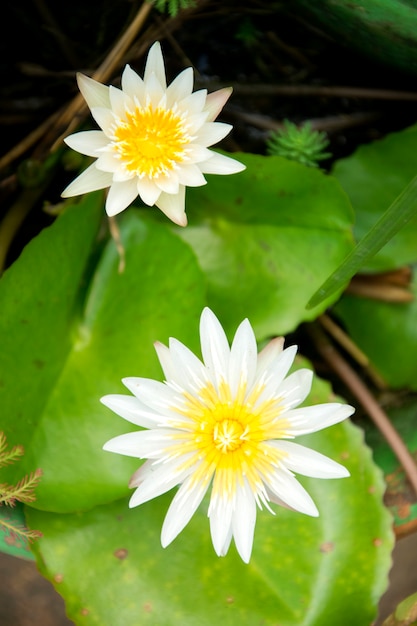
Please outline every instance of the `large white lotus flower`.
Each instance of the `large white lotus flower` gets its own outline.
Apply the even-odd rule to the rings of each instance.
[[[167,88],[164,63],[160,45],[157,41],[149,51],[143,80],[128,66],[124,69],[120,89],[105,86],[82,74],[77,75],[79,88],[101,130],[80,132],[67,137],[65,141],[73,150],[98,159],[64,190],[62,197],[70,197],[109,187],[105,211],[111,216],[118,214],[131,204],[138,195],[149,206],[155,205],[174,222],[182,226],[188,224],[185,212],[185,186],[197,187],[207,183],[203,174],[230,174],[242,171],[246,167],[235,160],[207,149],[230,133],[231,125],[214,121],[231,94],[232,89],[222,89],[209,95],[205,89],[193,93],[193,68],[184,69]]]
[[[200,331],[203,363],[179,341],[170,338],[169,348],[159,343],[154,344],[166,378],[165,383],[142,378],[126,378],[123,382],[135,396],[107,395],[101,401],[123,418],[146,429],[115,437],[104,445],[104,449],[124,455],[149,459],[132,476],[129,486],[137,488],[130,500],[130,507],[137,506],[179,485],[163,524],[161,541],[164,548],[181,532],[196,510],[211,484],[211,493],[208,513],[214,549],[219,556],[226,555],[233,535],[240,557],[248,563],[251,555],[257,507],[265,506],[271,513],[270,503],[279,504],[311,516],[318,516],[318,511],[310,496],[295,478],[293,472],[317,478],[337,478],[349,476],[349,472],[342,466],[319,453],[287,440],[299,435],[320,430],[343,420],[352,414],[354,409],[347,405],[331,403],[295,409],[311,391],[312,371],[303,368],[287,376],[296,353],[296,345],[283,350],[283,339],[273,339],[258,355],[254,333],[247,319],[237,329],[231,348],[216,316],[206,307],[201,316]]]

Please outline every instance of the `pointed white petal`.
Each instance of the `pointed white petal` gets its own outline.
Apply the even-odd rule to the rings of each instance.
[[[217,153],[212,153],[212,157],[208,160],[201,164],[200,168],[203,173],[210,174],[218,174],[225,175],[237,173],[242,171],[246,169],[246,166],[231,158]]]
[[[284,379],[293,363],[297,350],[297,346],[290,346],[277,355],[276,359],[271,361],[265,369],[260,368],[258,358],[258,367],[255,386],[263,387],[257,398],[255,406],[256,406],[276,395],[281,395],[280,385]],[[266,356],[272,356],[272,354],[264,356],[264,365],[266,365]],[[278,351],[280,346],[278,344]]]
[[[297,480],[288,471],[278,470],[267,483],[268,489],[291,508],[302,513],[315,517],[319,515],[317,508],[310,496]]]
[[[232,394],[235,397],[238,391],[239,387],[250,387],[253,382],[256,370],[257,354],[257,346],[254,332],[249,322],[246,318],[239,326],[235,334],[230,351],[230,355],[228,379]]]
[[[233,501],[228,501],[224,498],[218,498],[214,503],[212,495],[209,508],[210,528],[213,546],[215,551],[218,556],[225,556],[229,546],[232,533],[232,525],[233,505]]]
[[[351,406],[337,403],[326,403],[307,407],[303,407],[289,411],[285,414],[285,418],[291,423],[287,430],[288,434],[295,436],[315,432],[331,426],[344,420],[354,413],[355,409]]]
[[[244,562],[249,563],[252,550],[256,518],[256,503],[252,492],[245,481],[244,486],[239,486],[236,495],[236,506],[232,520],[232,531],[237,550]]]
[[[158,208],[173,222],[180,226],[187,226],[187,218],[185,212],[185,187],[180,184],[178,194],[174,195],[162,192],[159,198],[155,203]]]
[[[228,380],[230,350],[227,338],[223,329],[219,321],[212,311],[206,307],[202,312],[200,324],[200,335],[203,360],[211,375],[218,386],[222,382]]]
[[[180,184],[185,186],[196,187],[205,185],[207,182],[197,165],[192,164],[188,165],[182,165],[177,173],[179,182]]]
[[[185,114],[190,115],[197,114],[203,112],[206,103],[207,93],[207,89],[201,89],[191,94],[179,102],[178,103],[178,109]],[[207,119],[207,116],[204,118]]]
[[[106,212],[110,217],[118,214],[129,206],[135,199],[138,195],[136,181],[134,178],[123,182],[114,182],[111,186],[107,197],[105,206]]]
[[[181,440],[172,440],[173,431],[168,429],[156,428],[148,430],[137,431],[120,435],[113,438],[104,444],[103,449],[109,451],[128,456],[140,458],[157,459],[169,454],[169,448],[173,446],[181,445]]]
[[[113,112],[118,118],[123,119],[125,118],[126,112],[127,109],[132,111],[134,108],[133,100],[121,90],[113,86],[109,86],[109,91],[111,106]]]
[[[171,338],[169,344],[169,349],[173,368],[175,372],[173,380],[185,390],[193,393],[197,392],[209,382],[209,377],[206,369],[203,364],[189,349],[176,339]]]
[[[67,145],[74,150],[91,157],[98,157],[97,151],[98,151],[104,148],[108,145],[109,141],[105,134],[101,131],[91,130],[93,131],[84,131],[73,134],[65,138],[64,140]]]
[[[164,548],[171,543],[184,528],[188,523],[200,504],[206,492],[210,482],[208,480],[205,485],[199,483],[195,483],[193,476],[189,476],[180,487],[169,508],[162,527],[161,536],[161,543]]]
[[[139,76],[129,65],[126,65],[122,75],[121,83],[122,89],[132,100],[136,97],[140,103],[144,100],[144,84],[143,80]]]
[[[153,428],[161,421],[159,415],[140,401],[136,397],[119,394],[110,394],[101,398],[100,401],[118,415],[136,425],[146,428]]]
[[[207,123],[197,132],[196,142],[201,145],[207,147],[219,142],[232,130],[233,126],[229,124],[214,122],[216,123]]]
[[[284,337],[276,337],[269,342],[261,351],[258,355],[257,372],[258,375],[262,374],[264,370],[268,368],[271,363],[282,353],[284,344]]]
[[[233,89],[231,88],[223,88],[219,90],[208,95],[206,99],[205,110],[209,113],[207,121],[213,121],[217,117],[232,93]]]
[[[97,170],[94,162],[72,182],[66,188],[60,195],[64,198],[80,195],[105,188],[110,186],[112,182],[112,175],[109,173]]]
[[[276,392],[278,396],[282,399],[282,406],[289,410],[303,402],[310,392],[313,376],[313,371],[306,369],[299,369],[288,376],[279,386]]]
[[[91,109],[91,113],[93,117],[97,123],[106,135],[107,137],[112,138],[113,132],[115,125],[115,118],[113,113],[111,109],[100,107],[95,107]]]
[[[135,482],[140,483],[131,497],[129,504],[130,508],[134,507],[159,496],[181,483],[186,477],[183,472],[179,471],[178,466],[184,462],[182,456],[180,462],[171,462],[164,464],[160,464],[154,461],[152,465],[146,467],[143,480],[141,481],[140,468],[135,474]]]
[[[101,152],[95,164],[97,169],[105,172],[109,172],[114,173],[119,170],[120,172],[120,160],[116,158],[115,152],[111,151],[105,151]]]
[[[153,181],[146,177],[141,179],[137,178],[136,181],[138,193],[144,203],[149,206],[154,206],[156,202],[159,198],[161,194],[161,191],[158,187]]]
[[[214,154],[213,152],[206,148],[197,144],[190,144],[186,149],[186,155],[188,163],[196,163],[200,164],[212,158]],[[200,166],[199,166],[201,171],[205,171]]]
[[[144,81],[147,90],[148,88],[148,84],[152,75],[154,74],[158,80],[162,88],[165,90],[167,85],[166,84],[165,67],[162,53],[160,44],[157,40],[151,47],[147,59],[144,74]]]
[[[77,80],[78,86],[90,110],[93,108],[98,107],[110,108],[109,88],[91,78],[80,73],[77,73]]]
[[[179,191],[179,183],[177,174],[174,172],[170,172],[170,174],[163,176],[161,175],[154,179],[156,186],[163,192],[168,194],[177,195]]]
[[[168,415],[171,416],[171,410],[176,404],[176,393],[170,387],[163,383],[154,380],[136,377],[123,378],[123,384],[142,402],[161,415],[166,420]]]
[[[343,466],[322,454],[298,444],[292,442],[281,440],[277,441],[268,441],[269,445],[285,453],[282,463],[290,470],[306,476],[325,479],[332,478],[340,478],[349,476],[348,470]]]
[[[193,68],[189,67],[181,72],[172,82],[168,87],[166,92],[167,98],[167,107],[172,108],[177,103],[187,97],[192,93],[194,76]]]

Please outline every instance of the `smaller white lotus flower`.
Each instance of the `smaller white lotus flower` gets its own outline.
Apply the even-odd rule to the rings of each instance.
[[[130,486],[136,489],[130,500],[130,507],[135,507],[180,485],[167,513],[162,529],[161,540],[163,548],[172,542],[188,523],[211,485],[211,495],[208,509],[213,547],[220,557],[227,553],[232,537],[243,561],[249,562],[252,549],[257,507],[264,506],[272,513],[270,502],[313,516],[318,516],[318,511],[310,496],[295,478],[293,472],[316,478],[340,478],[350,475],[344,467],[319,453],[287,440],[300,435],[320,430],[344,420],[355,411],[352,406],[335,403],[296,408],[309,395],[313,373],[307,369],[300,369],[287,376],[296,354],[296,345],[283,350],[283,338],[275,338],[258,355],[254,333],[248,319],[241,322],[230,348],[218,318],[206,307],[201,315],[200,332],[203,363],[178,340],[170,339],[169,348],[157,342],[155,347],[166,378],[166,383],[140,378],[126,378],[123,382],[135,396],[109,395],[102,398],[102,402],[120,416],[145,429],[115,437],[104,445],[104,449],[124,455],[148,459],[131,477]]]
[[[62,197],[70,197],[110,187],[106,202],[106,212],[110,217],[126,209],[138,195],[147,206],[155,205],[172,221],[184,227],[187,223],[185,208],[185,186],[197,187],[206,184],[205,174],[230,174],[242,171],[246,167],[232,158],[213,152],[207,148],[225,137],[233,127],[229,124],[214,122],[230,95],[233,89],[222,89],[209,95],[205,89],[193,93],[193,69],[187,68],[167,87],[164,63],[160,45],[157,41],[149,51],[143,80],[127,65],[122,75],[121,89],[105,86],[82,74],[77,75],[79,88],[101,130],[78,132],[66,138],[65,142],[74,150],[97,159],[63,191]]]

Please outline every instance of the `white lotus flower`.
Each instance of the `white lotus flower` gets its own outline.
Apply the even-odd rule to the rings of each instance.
[[[78,132],[64,139],[73,150],[98,159],[64,190],[62,197],[70,197],[109,187],[105,211],[111,216],[118,214],[130,205],[138,195],[149,206],[155,205],[174,222],[182,226],[188,224],[185,212],[185,186],[197,187],[206,184],[205,174],[230,174],[242,171],[246,167],[233,159],[207,149],[225,137],[232,128],[229,124],[214,122],[230,95],[232,89],[222,89],[209,95],[205,89],[193,93],[193,68],[184,69],[167,88],[164,63],[160,45],[157,41],[149,51],[143,80],[128,66],[124,69],[120,89],[105,86],[82,74],[77,75],[79,88],[101,130]]]
[[[169,348],[159,343],[154,344],[166,378],[165,383],[142,378],[126,378],[123,382],[135,396],[109,395],[102,398],[102,402],[120,416],[145,429],[116,437],[104,444],[104,449],[124,455],[148,459],[131,477],[130,486],[137,488],[130,500],[130,507],[135,507],[180,485],[167,513],[162,530],[161,541],[164,548],[184,529],[211,485],[211,493],[208,513],[214,549],[220,557],[226,554],[233,536],[238,551],[243,561],[249,562],[252,549],[257,507],[265,506],[272,514],[271,502],[313,516],[318,516],[318,511],[310,496],[294,477],[293,472],[317,478],[337,478],[349,476],[349,472],[342,466],[319,453],[287,440],[300,435],[317,431],[342,421],[354,412],[351,406],[335,403],[296,408],[310,392],[312,372],[305,368],[286,376],[296,354],[296,345],[283,350],[283,339],[273,339],[258,355],[254,333],[247,319],[237,329],[231,348],[216,316],[206,307],[201,316],[200,331],[203,363],[179,341],[170,338]]]

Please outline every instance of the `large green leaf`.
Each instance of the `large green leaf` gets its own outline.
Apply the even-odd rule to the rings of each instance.
[[[360,146],[354,154],[336,162],[333,173],[350,197],[356,216],[354,232],[358,241],[367,233],[396,198],[417,174],[417,130],[415,126],[406,130],[388,135],[383,139],[367,145]],[[364,269],[381,271],[392,269],[417,260],[417,218],[413,218],[372,260],[368,261]],[[416,215],[417,213],[417,197],[416,199]]]
[[[410,291],[414,294],[414,300],[409,303],[389,303],[345,294],[336,307],[335,311],[343,321],[353,339],[366,354],[375,368],[391,387],[407,387],[417,391],[417,323],[417,277],[415,271]]]
[[[51,389],[58,378],[70,348],[74,316],[78,307],[83,287],[83,278],[102,216],[102,193],[86,197],[79,205],[72,205],[49,227],[27,245],[16,262],[5,272],[0,281],[0,335],[1,339],[0,362],[0,403],[2,414],[1,430],[5,430],[10,445],[20,444],[26,448],[46,403]],[[8,474],[20,476],[21,464],[2,469],[2,481]]]
[[[238,160],[246,164],[248,169],[232,178],[219,176],[211,177],[205,187],[187,190],[187,210],[189,225],[184,229],[177,229],[180,236],[191,245],[208,280],[208,302],[221,319],[230,335],[234,330],[237,322],[246,317],[250,319],[259,340],[274,334],[284,334],[295,329],[301,321],[313,319],[337,298],[337,294],[309,312],[305,307],[310,297],[353,247],[351,232],[352,210],[345,194],[335,179],[318,170],[292,162],[280,157],[237,154]],[[157,216],[154,210],[150,215],[154,220]]]
[[[66,306],[66,324],[57,325],[49,322],[59,316],[63,300],[54,293],[60,293],[59,279],[61,271],[58,254],[49,258],[49,272],[43,272],[38,291],[27,296],[25,316],[35,338],[38,353],[31,342],[26,347],[19,334],[23,314],[17,306],[17,313],[12,316],[13,298],[9,297],[10,312],[9,321],[11,334],[19,339],[19,345],[8,345],[8,358],[15,356],[23,365],[23,375],[19,372],[9,376],[7,388],[2,389],[7,413],[2,425],[8,437],[16,420],[13,403],[28,386],[34,406],[27,401],[25,416],[20,416],[24,433],[25,454],[19,468],[21,473],[41,467],[44,475],[37,489],[36,507],[57,511],[72,511],[109,501],[126,493],[126,478],[133,469],[132,460],[122,457],[112,458],[102,450],[103,442],[129,426],[120,420],[115,424],[114,416],[98,401],[103,394],[123,391],[121,377],[132,375],[159,377],[161,373],[152,342],[159,340],[166,342],[170,334],[196,348],[198,319],[205,302],[205,281],[189,247],[164,226],[143,223],[136,213],[129,213],[121,224],[121,238],[126,252],[126,268],[121,274],[118,270],[120,257],[112,240],[106,246],[93,273],[82,308],[69,325],[68,318],[74,307]],[[67,239],[75,238],[85,224],[74,218],[69,220],[62,216],[53,227],[44,233],[41,242],[34,240],[15,267],[15,271],[30,277],[41,249],[60,251],[64,227]],[[49,376],[41,389],[36,389],[31,377],[26,381],[26,372],[36,359],[46,362],[54,360],[54,376]],[[72,299],[77,297],[76,289],[86,291],[78,276],[74,281]],[[42,319],[36,306],[39,299],[46,318]],[[74,257],[81,252],[77,247],[66,252]],[[88,242],[84,242],[85,255],[89,255]],[[49,341],[44,344],[41,339],[47,336]],[[59,359],[54,356],[59,350]]]
[[[261,624],[268,626],[368,625],[374,620],[378,599],[386,587],[393,540],[390,515],[382,506],[383,483],[380,470],[373,464],[369,450],[364,446],[362,431],[348,422],[304,438],[303,442],[345,464],[351,472],[351,478],[333,481],[306,478],[303,482],[319,506],[320,518],[312,518],[277,507],[275,517],[265,511],[258,513],[253,555],[249,565],[245,565],[232,547],[225,559],[216,557],[211,544],[205,502],[182,533],[165,551],[160,545],[160,529],[172,493],[132,510],[128,509],[126,499],[79,514],[55,514],[27,508],[30,525],[41,530],[45,535],[35,546],[39,567],[66,599],[68,615],[80,626],[134,626],[145,624],[163,626],[211,626],[217,622],[227,626]],[[316,402],[329,400],[329,386],[322,384],[314,386],[313,397]]]

